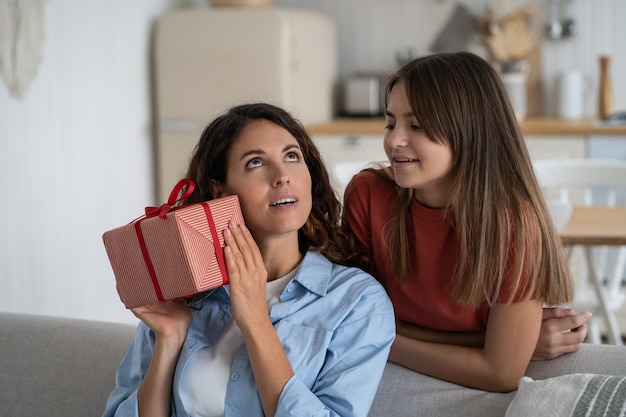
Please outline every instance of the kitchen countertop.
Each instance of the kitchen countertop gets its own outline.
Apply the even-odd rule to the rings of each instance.
[[[608,124],[592,118],[576,120],[569,120],[545,117],[529,117],[520,122],[523,134],[528,135],[563,136],[579,135],[586,136],[626,136],[626,124]],[[309,125],[306,130],[312,135],[320,134],[337,135],[375,135],[384,133],[385,118],[353,118],[341,117],[326,123]]]

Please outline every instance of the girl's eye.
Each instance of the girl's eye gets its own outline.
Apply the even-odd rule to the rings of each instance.
[[[387,124],[384,129],[387,130],[393,130],[395,126],[391,124]]]
[[[422,130],[422,126],[421,125],[417,125],[413,124],[412,126],[411,124],[411,128],[415,130]]]
[[[250,169],[255,168],[261,165],[262,165],[262,161],[258,158],[254,158],[252,159],[246,163],[246,169]]]

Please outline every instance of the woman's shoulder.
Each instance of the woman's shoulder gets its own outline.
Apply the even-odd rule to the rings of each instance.
[[[384,305],[392,312],[391,302],[386,291],[379,281],[375,279],[372,275],[358,267],[342,265],[326,260],[330,264],[331,268],[329,275],[328,290],[329,293],[333,292],[341,294],[341,296],[345,301],[352,300],[356,303]]]
[[[367,292],[373,294],[381,292],[386,296],[386,292],[382,286],[372,275],[357,267],[351,266],[347,266],[329,261],[322,253],[315,251],[309,251],[306,256],[306,263],[309,271],[315,270],[316,279],[319,283],[321,273],[324,271],[327,278],[327,282],[326,286],[327,292],[340,290],[353,295],[360,294]]]

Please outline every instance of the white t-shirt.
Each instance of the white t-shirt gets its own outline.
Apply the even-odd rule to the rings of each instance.
[[[181,378],[181,399],[186,410],[190,416],[199,417],[223,417],[224,413],[227,384],[230,376],[230,371],[235,352],[244,341],[240,330],[232,318],[215,345],[198,350],[190,359]],[[266,299],[269,312],[272,305],[278,302],[280,295],[295,273],[295,269],[285,276],[267,283],[266,290]],[[229,291],[229,286],[224,287]]]

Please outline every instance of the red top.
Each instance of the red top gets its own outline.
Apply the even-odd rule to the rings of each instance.
[[[487,300],[478,308],[471,308],[462,306],[452,300],[452,290],[459,249],[458,238],[449,219],[444,218],[443,210],[427,208],[415,200],[411,202],[407,219],[407,234],[415,238],[410,240],[411,264],[410,277],[402,287],[394,282],[391,266],[389,252],[384,242],[384,227],[397,213],[397,201],[395,189],[371,172],[358,173],[345,190],[345,220],[355,236],[357,249],[365,254],[372,261],[365,269],[378,279],[386,289],[394,305],[396,318],[428,328],[448,331],[471,332],[485,332],[489,309]]]

